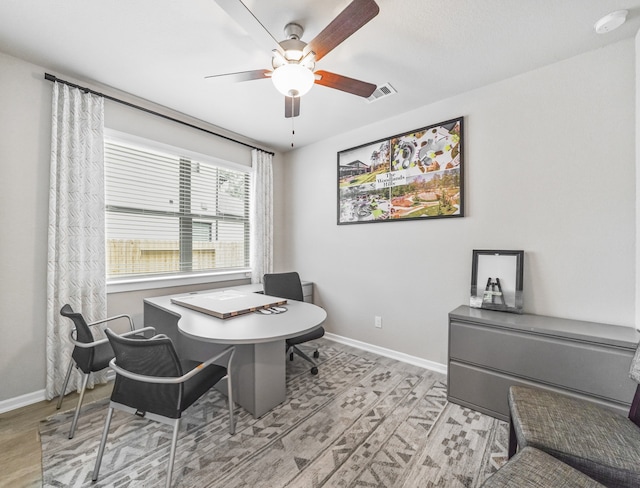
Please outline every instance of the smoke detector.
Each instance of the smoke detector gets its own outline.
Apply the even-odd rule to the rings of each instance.
[[[628,12],[627,10],[620,10],[611,13],[603,17],[596,22],[594,26],[595,32],[599,34],[604,34],[612,31],[623,25],[626,19]]]

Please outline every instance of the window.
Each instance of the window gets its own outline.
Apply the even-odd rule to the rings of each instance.
[[[185,157],[178,149],[140,144],[108,137],[105,142],[107,267],[107,279],[157,276],[245,269],[249,267],[249,203],[250,167],[245,170],[205,156]]]

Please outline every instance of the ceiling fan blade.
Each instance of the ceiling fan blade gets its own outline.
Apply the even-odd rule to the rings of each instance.
[[[352,94],[367,98],[374,92],[377,87],[376,85],[326,71],[320,70],[315,72],[316,78],[315,83]]]
[[[305,54],[310,51],[316,52],[315,61],[319,60],[376,16],[379,12],[379,8],[374,0],[354,0],[323,30],[311,41],[308,44],[305,49]]]
[[[279,43],[265,27],[253,14],[245,4],[240,0],[215,0],[218,5],[240,26],[258,43],[260,47],[267,49],[276,49],[281,52],[283,51]]]
[[[205,79],[216,78],[225,78],[230,81],[237,82],[249,81],[258,79],[262,79],[270,77],[272,71],[268,70],[253,70],[251,71],[247,71],[214,75],[206,76]]]
[[[285,118],[290,118],[299,116],[300,112],[300,97],[285,97]]]

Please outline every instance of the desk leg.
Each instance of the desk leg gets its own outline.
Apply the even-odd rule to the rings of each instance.
[[[232,370],[232,377],[234,384],[234,399],[257,419],[285,400],[286,394],[286,378],[285,374],[286,362],[285,346],[284,341],[271,342],[247,345],[237,345]]]
[[[232,367],[232,380],[234,388],[234,401],[248,411],[257,419],[285,400],[286,394],[286,354],[284,341],[253,344],[237,344]],[[194,340],[181,335],[178,339],[178,352],[183,357],[203,361],[228,346]],[[226,382],[221,382],[215,387],[226,395]]]

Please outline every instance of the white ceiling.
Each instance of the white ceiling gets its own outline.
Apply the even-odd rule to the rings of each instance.
[[[640,0],[377,0],[381,13],[319,62],[316,67],[379,85],[389,82],[399,93],[375,102],[317,85],[301,99],[301,117],[284,119],[284,99],[267,79],[232,84],[220,79],[204,80],[206,75],[270,68],[270,46],[259,46],[212,0],[0,0],[0,50],[44,67],[53,74],[108,85],[251,138],[267,147],[283,151],[291,149],[293,120],[295,127],[294,143],[298,147],[507,78],[634,36],[640,27]],[[284,39],[283,27],[293,20],[306,28],[302,40],[309,41],[351,2],[346,0],[245,0],[245,4],[277,39]],[[631,11],[624,26],[606,35],[597,35],[592,26],[601,16],[621,8]]]

